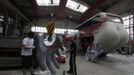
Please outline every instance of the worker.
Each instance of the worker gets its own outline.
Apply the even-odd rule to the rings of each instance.
[[[76,68],[76,61],[75,63],[76,59],[76,56],[77,46],[75,42],[75,39],[69,38],[71,39],[67,40],[69,44],[70,41],[70,49],[67,51],[70,53],[69,64],[69,71],[68,69],[67,73],[70,73],[74,75],[77,75]],[[65,38],[66,38],[66,37],[65,36]]]
[[[24,75],[28,75],[30,73],[32,74],[32,65],[33,67],[32,62],[32,58],[33,60],[32,54],[33,56],[32,51],[35,47],[34,45],[33,47],[34,42],[33,35],[34,37],[34,33],[30,31],[29,33],[28,31],[28,36],[23,39],[22,44],[22,49],[21,53],[22,59],[23,71]],[[29,71],[30,69],[30,72]]]
[[[87,50],[85,54],[86,60],[89,60],[89,56],[90,50],[91,49],[90,45],[88,45]]]

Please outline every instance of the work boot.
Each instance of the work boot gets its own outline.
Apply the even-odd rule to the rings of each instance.
[[[74,72],[70,71],[67,71],[67,73],[72,74]]]

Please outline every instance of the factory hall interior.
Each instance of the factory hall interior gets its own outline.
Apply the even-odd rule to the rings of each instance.
[[[134,15],[134,0],[0,0],[0,75],[134,75]]]

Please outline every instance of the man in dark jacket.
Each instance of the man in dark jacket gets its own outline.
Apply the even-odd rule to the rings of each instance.
[[[67,73],[72,73],[73,75],[77,75],[76,72],[76,61],[75,63],[76,59],[76,55],[77,47],[75,41],[71,39],[70,43],[71,42],[69,53],[70,51],[70,55],[69,64],[70,68],[68,72],[67,70]]]

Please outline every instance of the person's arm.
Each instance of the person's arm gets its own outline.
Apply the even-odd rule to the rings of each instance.
[[[63,44],[64,43],[60,43],[60,48],[63,52],[64,51]]]
[[[61,42],[59,38],[59,37],[56,36],[57,38],[60,42],[59,47],[63,52],[64,50],[63,46],[63,42]]]
[[[76,43],[74,42],[72,42],[71,47],[71,49],[70,49],[72,53],[76,53],[77,49]]]
[[[35,46],[31,46],[25,45],[23,43],[22,47],[25,48],[33,48],[31,49],[35,48]]]
[[[28,40],[25,38],[22,43],[22,48],[32,48],[32,49],[36,47],[34,46],[28,46],[27,43]]]
[[[74,47],[71,47],[69,51],[70,52],[74,52]]]

